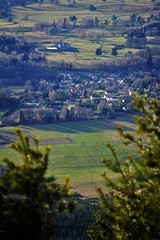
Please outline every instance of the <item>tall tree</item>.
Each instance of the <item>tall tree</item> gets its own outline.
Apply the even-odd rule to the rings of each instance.
[[[108,145],[113,155],[113,159],[103,159],[106,166],[114,172],[112,173],[118,173],[119,177],[115,183],[105,172],[104,177],[107,190],[104,194],[101,188],[97,189],[100,195],[100,208],[97,214],[97,218],[90,232],[92,239],[103,239],[107,240],[111,239],[120,240],[133,240],[137,239],[141,240],[152,239],[156,240],[160,239],[160,190],[160,109],[160,104],[154,99],[149,99],[146,95],[142,97],[135,95],[134,106],[139,110],[141,114],[135,117],[136,129],[134,134],[126,133],[119,127],[118,129],[126,145],[133,143],[136,148],[138,157],[136,159],[130,154],[122,166],[120,159],[112,146]]]
[[[150,47],[147,47],[145,53],[145,58],[147,62],[147,64],[150,70],[152,70],[153,66],[152,56]]]
[[[23,110],[20,110],[19,115],[19,120],[20,124],[24,125],[23,124],[25,125],[27,123]]]
[[[6,173],[1,176],[0,183],[0,239],[5,240],[9,239],[12,240],[25,240],[29,239],[34,240],[49,240],[55,233],[55,226],[54,217],[58,214],[58,210],[61,211],[68,206],[71,211],[73,208],[73,202],[66,201],[69,193],[69,183],[68,181],[62,186],[57,183],[54,177],[46,177],[46,173],[48,165],[49,148],[48,147],[43,155],[38,146],[38,141],[34,139],[35,148],[30,146],[28,136],[23,136],[19,130],[17,130],[17,135],[19,139],[19,142],[12,144],[12,148],[16,150],[17,154],[21,154],[21,163],[17,164],[9,159],[4,159],[6,166]]]
[[[111,51],[111,55],[117,56],[116,55],[118,54],[117,49],[116,47],[113,47]]]

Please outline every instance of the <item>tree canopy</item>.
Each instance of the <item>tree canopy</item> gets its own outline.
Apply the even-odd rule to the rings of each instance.
[[[125,133],[122,128],[118,127],[118,130],[126,145],[133,144],[136,149],[137,159],[131,153],[127,158],[123,165],[114,149],[110,144],[108,146],[112,153],[113,157],[112,159],[103,159],[104,164],[115,173],[119,174],[117,181],[114,181],[108,177],[106,173],[102,174],[105,180],[105,184],[107,188],[106,192],[102,191],[102,188],[97,188],[100,195],[100,208],[97,213],[96,221],[93,225],[90,231],[90,235],[92,239],[99,239],[132,240],[138,239],[141,240],[152,239],[156,240],[160,239],[160,228],[159,224],[160,218],[160,190],[160,127],[160,106],[155,99],[148,99],[147,94],[140,98],[137,94],[135,95],[134,106],[140,113],[134,118],[136,125],[135,133]]]

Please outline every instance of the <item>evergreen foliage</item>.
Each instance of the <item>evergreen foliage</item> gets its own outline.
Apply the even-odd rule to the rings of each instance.
[[[102,55],[102,51],[101,48],[97,48],[95,54],[98,55]]]
[[[5,240],[20,240],[31,239],[49,240],[56,232],[55,221],[55,217],[66,208],[70,211],[72,211],[74,207],[73,201],[68,200],[70,186],[68,179],[62,186],[57,183],[54,177],[47,177],[46,172],[48,164],[49,150],[48,147],[43,155],[39,148],[38,140],[34,139],[35,144],[35,148],[30,146],[28,136],[23,136],[20,130],[17,130],[16,132],[20,142],[13,143],[12,148],[16,150],[22,157],[21,163],[17,164],[9,159],[3,159],[6,166],[6,174],[1,175],[0,182],[0,239]]]
[[[58,233],[55,238],[55,240],[89,240],[90,238],[88,235],[88,230],[89,226],[93,223],[95,219],[94,212],[95,211],[97,207],[96,206],[93,202],[89,202],[86,200],[78,200],[78,203],[73,213],[72,214],[68,214],[65,210],[60,216],[57,217],[56,221],[57,223]]]
[[[103,175],[107,189],[105,193],[101,188],[97,188],[100,195],[100,209],[97,213],[96,220],[90,231],[90,235],[93,240],[102,239],[109,240],[113,239],[118,240],[133,240],[137,239],[141,240],[152,239],[156,240],[160,239],[160,225],[159,227],[160,216],[160,167],[160,106],[155,99],[148,99],[146,95],[140,97],[136,94],[135,96],[134,107],[142,113],[135,117],[136,128],[134,134],[126,133],[119,127],[118,130],[123,138],[126,145],[133,144],[136,146],[138,157],[136,161],[132,155],[129,155],[123,166],[122,165],[113,147],[109,144],[108,146],[112,153],[114,159],[103,159],[106,166],[116,173],[119,173],[120,176],[118,181],[112,181],[105,172]]]
[[[153,66],[152,56],[150,47],[147,47],[145,53],[145,58],[147,62],[147,64],[150,70],[152,70]]]
[[[111,54],[112,55],[116,56],[118,54],[117,49],[115,46],[113,49],[112,47]]]

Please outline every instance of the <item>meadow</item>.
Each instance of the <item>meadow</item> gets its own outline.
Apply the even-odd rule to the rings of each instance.
[[[124,28],[123,22],[130,19],[130,16],[134,13],[138,14],[143,17],[149,16],[149,13],[147,9],[152,9],[153,5],[150,0],[141,0],[137,1],[133,0],[129,1],[125,0],[123,6],[121,1],[117,0],[103,1],[95,1],[77,0],[75,6],[70,6],[65,0],[61,0],[58,5],[52,4],[48,1],[44,1],[43,4],[36,3],[29,5],[24,6],[26,7],[18,6],[14,7],[12,12],[13,22],[9,22],[4,20],[0,20],[0,30],[13,34],[15,33],[21,36],[25,36],[31,41],[44,46],[53,45],[53,43],[62,40],[71,44],[71,46],[79,49],[79,53],[71,52],[50,52],[45,56],[50,60],[56,62],[60,62],[63,60],[66,62],[73,62],[76,64],[85,65],[92,64],[95,62],[103,62],[115,58],[119,59],[123,58],[129,51],[136,52],[138,49],[123,48],[118,51],[118,56],[112,56],[111,53],[112,48],[117,44],[125,45],[126,38],[121,35]],[[92,39],[88,36],[84,38],[79,36],[75,36],[74,32],[75,32],[77,28],[73,29],[71,34],[65,33],[57,33],[51,36],[41,32],[32,32],[32,29],[35,23],[42,22],[46,22],[61,21],[65,18],[69,19],[70,16],[76,16],[77,20],[76,25],[79,25],[82,20],[89,17],[94,19],[96,16],[99,20],[99,25],[91,28],[80,28],[87,33],[95,33],[101,32],[106,33],[104,37]],[[100,47],[102,48],[102,56],[95,56],[95,50]],[[116,14],[118,24],[114,26],[112,23],[112,16]],[[89,8],[92,3],[97,9],[96,11],[90,11]],[[104,24],[105,20],[108,20],[108,25]]]
[[[44,152],[45,146],[45,140],[50,143],[52,139],[56,139],[60,140],[60,142],[53,144],[49,144],[51,148],[49,160],[48,172],[46,173],[49,175],[54,175],[58,181],[63,182],[64,178],[70,176],[71,182],[75,184],[86,185],[90,183],[102,184],[102,178],[101,174],[105,171],[113,178],[118,178],[105,168],[101,161],[103,157],[112,157],[110,152],[106,145],[110,142],[115,148],[122,162],[122,164],[128,153],[128,150],[122,145],[122,141],[117,132],[115,128],[117,124],[123,126],[127,131],[131,131],[134,129],[134,125],[131,119],[131,117],[126,115],[128,117],[120,117],[114,120],[107,119],[93,120],[73,122],[67,122],[61,123],[40,125],[26,126],[21,126],[22,131],[26,134],[30,135],[35,136],[39,139],[44,142],[40,147]],[[19,161],[20,157],[14,150],[9,148],[10,147],[0,148],[0,157],[6,156],[10,158],[14,161]],[[14,127],[5,127],[0,129],[0,134],[10,134],[14,131]],[[73,141],[64,141],[68,139]]]

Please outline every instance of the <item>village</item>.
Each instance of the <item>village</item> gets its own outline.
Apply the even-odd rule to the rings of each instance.
[[[132,113],[135,111],[132,105],[132,93],[137,90],[137,86],[131,88],[128,83],[129,79],[134,77],[133,73],[127,76],[120,74],[106,74],[102,77],[101,74],[95,73],[82,72],[78,74],[72,71],[64,73],[58,73],[57,77],[52,81],[49,82],[43,79],[35,83],[35,80],[28,80],[25,84],[21,91],[17,91],[17,88],[5,88],[5,97],[17,99],[15,106],[13,104],[13,110],[6,114],[6,112],[1,116],[2,124],[7,125],[42,123],[50,123],[59,121],[63,121],[105,118],[105,117],[114,118],[119,114],[123,112]],[[153,90],[152,94],[154,94]]]

